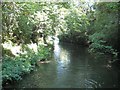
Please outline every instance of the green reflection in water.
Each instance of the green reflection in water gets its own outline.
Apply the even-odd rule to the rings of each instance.
[[[36,71],[32,72],[31,74],[26,76],[23,80],[16,84],[9,87],[18,88],[111,88],[118,87],[118,70],[111,67],[111,69],[109,69],[106,67],[104,66],[106,65],[104,61],[106,59],[102,58],[100,58],[102,59],[97,61],[92,57],[94,56],[89,55],[89,54],[86,47],[82,47],[82,46],[65,43],[64,43],[60,45],[59,44],[55,44],[55,48],[53,56],[53,58],[51,58],[51,62],[49,63],[40,64],[40,67],[37,68]]]

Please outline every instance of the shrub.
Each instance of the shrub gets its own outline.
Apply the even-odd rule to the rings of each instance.
[[[22,75],[29,73],[33,70],[38,60],[40,60],[44,58],[46,59],[50,58],[51,54],[50,51],[51,53],[51,47],[47,46],[49,47],[41,46],[39,46],[38,51],[37,53],[34,52],[30,49],[26,47],[25,49],[27,50],[27,53],[16,57],[13,57],[5,55],[3,58],[2,72],[2,76],[3,84],[7,81],[13,81],[13,80],[17,81],[22,79]]]

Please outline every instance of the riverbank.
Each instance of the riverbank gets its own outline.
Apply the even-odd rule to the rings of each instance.
[[[27,75],[24,79],[19,82],[15,83],[14,84],[9,86],[9,88],[16,89],[38,88],[118,88],[119,86],[119,70],[116,68],[112,67],[110,68],[106,66],[107,64],[107,62],[106,62],[108,58],[106,57],[107,58],[102,57],[98,59],[95,59],[96,56],[91,56],[89,52],[88,53],[88,48],[78,45],[71,44],[67,43],[64,43],[60,44],[56,44],[54,50],[52,60],[50,63],[42,63],[41,62],[40,67],[36,68],[36,70],[30,74]],[[6,87],[7,89],[7,86]]]
[[[38,48],[38,52],[36,53],[29,49],[27,52],[27,54],[25,54],[15,57],[8,56],[4,56],[2,62],[2,81],[3,87],[7,84],[12,84],[12,83],[17,81],[22,80],[23,77],[27,74],[32,73],[30,72],[34,71],[35,67],[38,66],[39,66],[38,63],[39,62],[44,59],[45,63],[47,61],[48,63],[50,56],[51,58],[52,48],[53,47],[47,46],[49,47],[45,46],[41,46]]]

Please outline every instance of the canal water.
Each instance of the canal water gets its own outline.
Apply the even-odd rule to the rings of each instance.
[[[25,76],[20,82],[15,84],[9,87],[16,88],[114,88],[119,87],[119,78],[118,69],[114,68],[106,63],[108,61],[102,57],[98,60],[96,59],[88,53],[88,48],[78,45],[77,45],[66,43],[58,44],[60,43],[55,43],[54,48],[53,58],[50,61],[50,63],[40,63],[39,67],[33,72],[30,74]]]

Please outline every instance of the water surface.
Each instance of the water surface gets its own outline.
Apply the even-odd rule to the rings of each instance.
[[[92,56],[88,53],[88,49],[85,47],[78,45],[71,44],[67,43],[63,43],[61,44],[55,43],[55,46],[53,56],[50,63],[48,63],[40,64],[38,68],[33,72],[30,74],[26,76],[18,83],[15,83],[17,84],[10,86],[13,88],[112,88],[119,87],[118,80],[119,80],[118,75],[118,69],[114,69],[113,67],[107,67],[106,61],[108,60],[103,59],[103,57],[99,60],[94,59],[94,56]]]

